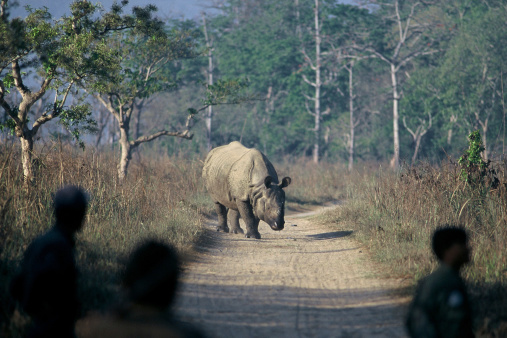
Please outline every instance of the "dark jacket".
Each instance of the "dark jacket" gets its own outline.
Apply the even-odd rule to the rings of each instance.
[[[473,337],[471,311],[465,284],[457,271],[446,265],[442,264],[437,270],[422,280],[418,286],[413,300],[410,306],[407,321],[407,327],[411,337],[441,337],[449,338],[458,337],[462,338]]]
[[[44,331],[50,332],[55,328],[70,331],[73,327],[79,312],[79,305],[77,297],[77,273],[74,255],[74,241],[73,234],[65,231],[63,227],[55,225],[52,229],[34,240],[26,250],[20,272],[11,283],[11,293],[14,299],[19,302],[23,310],[33,318],[36,330],[42,332],[36,336],[45,336]]]

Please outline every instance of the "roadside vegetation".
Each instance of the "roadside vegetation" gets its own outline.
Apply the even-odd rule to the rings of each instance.
[[[64,184],[79,184],[90,194],[90,204],[85,226],[78,236],[76,252],[81,275],[81,296],[83,313],[91,309],[102,309],[110,305],[118,295],[119,287],[118,281],[125,259],[136,244],[146,238],[156,238],[172,244],[184,255],[190,250],[192,243],[198,239],[202,231],[202,218],[199,203],[193,202],[203,195],[204,188],[200,183],[201,165],[198,160],[169,158],[145,159],[132,165],[129,181],[120,184],[117,173],[117,155],[111,152],[98,153],[91,150],[84,151],[55,143],[36,152],[37,166],[35,173],[38,182],[28,190],[23,189],[23,171],[21,167],[19,147],[1,145],[0,154],[0,273],[0,315],[4,319],[9,316],[10,308],[6,298],[8,282],[16,271],[24,251],[34,238],[51,227],[53,222],[51,194]],[[8,336],[16,335],[16,323],[12,323]]]
[[[374,259],[386,267],[386,275],[405,278],[412,287],[422,277],[430,273],[438,264],[430,249],[431,236],[437,226],[447,224],[464,226],[469,233],[472,250],[471,263],[464,271],[464,277],[469,284],[477,320],[475,324],[479,336],[491,336],[505,334],[507,318],[507,217],[507,181],[505,176],[507,167],[505,162],[486,162],[479,156],[482,151],[480,136],[477,144],[474,139],[479,133],[472,133],[469,138],[470,147],[458,161],[449,159],[438,166],[423,163],[415,166],[406,166],[399,174],[381,168],[374,172],[357,173],[351,175],[345,191],[346,201],[343,205],[321,216],[322,220],[335,223],[337,227],[353,230],[355,237],[369,249]]]
[[[50,228],[53,224],[52,205],[52,193],[65,184],[79,184],[89,193],[90,201],[88,215],[82,232],[78,235],[76,252],[81,278],[80,288],[83,314],[88,311],[106,309],[118,301],[120,276],[127,257],[136,244],[147,238],[156,238],[174,245],[185,259],[192,251],[192,245],[200,239],[203,232],[203,220],[216,217],[213,204],[206,191],[201,176],[203,161],[198,155],[194,158],[171,156],[143,156],[141,161],[135,155],[129,173],[129,181],[121,182],[117,174],[118,153],[110,151],[96,151],[90,148],[83,150],[60,142],[54,141],[34,150],[36,164],[34,174],[36,183],[28,189],[24,188],[20,148],[16,145],[0,145],[0,288],[0,318],[5,321],[7,336],[22,336],[28,319],[22,316],[13,321],[11,317],[12,305],[7,300],[9,282],[19,266],[23,253],[34,238]],[[339,198],[345,186],[333,164],[324,164],[319,166],[303,161],[285,159],[275,164],[279,174],[293,176],[293,183],[287,193],[289,208],[298,210]]]

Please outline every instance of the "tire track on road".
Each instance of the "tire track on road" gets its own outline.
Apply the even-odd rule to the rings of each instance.
[[[374,278],[374,265],[362,251],[358,243],[350,238],[351,231],[337,231],[299,215],[286,216],[286,229],[280,232],[274,232],[265,224],[259,225],[262,240],[246,239],[240,235],[226,234],[213,231],[215,224],[210,224],[206,234],[209,238],[209,243],[200,247],[194,261],[188,265],[183,277],[175,310],[183,319],[199,326],[212,337],[403,337],[403,300],[392,296],[389,291],[398,287],[394,281]]]

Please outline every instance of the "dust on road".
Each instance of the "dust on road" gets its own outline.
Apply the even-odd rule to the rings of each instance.
[[[214,232],[215,224],[209,224],[208,241],[200,248],[194,262],[190,263],[185,271],[175,310],[182,319],[195,324],[212,337],[403,337],[403,304],[406,300],[394,297],[390,291],[399,286],[395,281],[375,278],[375,267],[360,244],[351,238],[351,231],[337,231],[326,225],[313,222],[308,214],[286,216],[286,228],[280,232],[275,232],[262,222],[259,227],[262,240],[247,239],[240,235]]]

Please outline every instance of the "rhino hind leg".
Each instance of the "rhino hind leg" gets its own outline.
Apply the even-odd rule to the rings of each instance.
[[[216,201],[215,206],[218,217],[218,225],[216,229],[218,231],[222,231],[228,233],[229,229],[227,225],[227,210],[225,206],[217,202]]]
[[[228,214],[229,219],[231,227],[230,228],[230,233],[239,234],[244,234],[244,230],[240,227],[239,220],[240,215],[239,211],[231,209],[229,209]]]
[[[245,223],[247,231],[245,237],[248,238],[253,238],[260,239],[261,237],[260,233],[258,232],[258,228],[259,220],[254,216],[253,211],[251,205],[247,202],[238,202],[237,200],[238,211]]]

